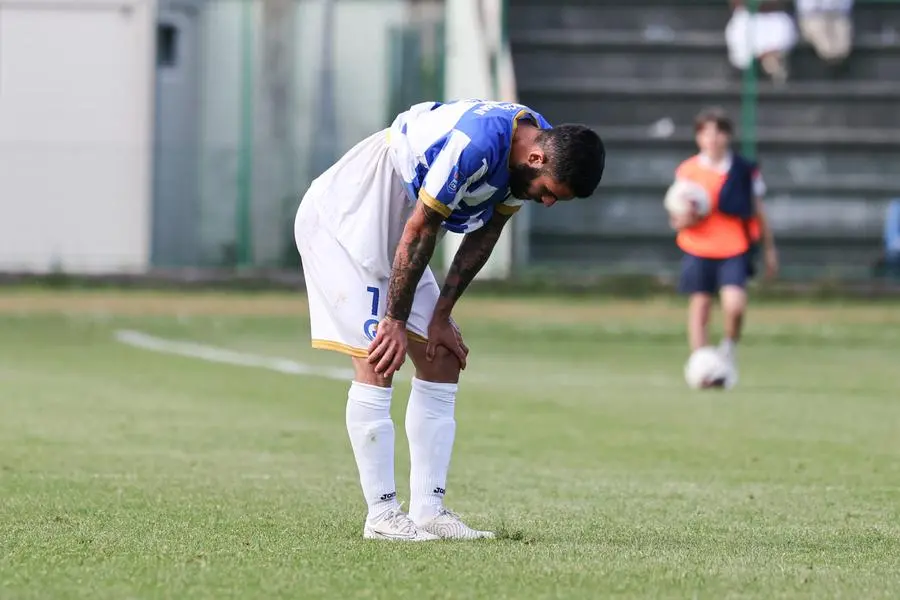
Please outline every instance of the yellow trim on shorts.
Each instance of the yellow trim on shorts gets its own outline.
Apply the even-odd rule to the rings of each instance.
[[[335,351],[355,357],[360,358],[364,358],[368,357],[368,350],[354,347],[349,345],[327,340],[313,339],[311,342],[311,346],[316,349]]]
[[[419,190],[419,198],[425,205],[439,213],[445,218],[449,217],[452,212],[451,208],[437,200],[422,188]]]
[[[517,206],[511,206],[503,204],[500,204],[495,207],[496,212],[503,215],[510,216],[514,214],[520,210],[521,205]]]
[[[412,331],[407,330],[407,336],[410,340],[422,343],[427,343],[428,342],[427,338],[416,333]]]
[[[333,351],[359,358],[366,358],[369,354],[368,350],[341,343],[328,340],[316,339],[312,339],[311,344],[312,348],[316,349]],[[413,341],[427,344],[427,338],[419,334],[412,331],[407,331],[407,338]]]

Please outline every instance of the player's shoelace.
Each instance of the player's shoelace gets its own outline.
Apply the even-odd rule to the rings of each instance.
[[[396,528],[397,531],[405,535],[411,535],[418,530],[417,529],[414,523],[408,515],[399,510],[395,510],[386,516],[385,520]]]

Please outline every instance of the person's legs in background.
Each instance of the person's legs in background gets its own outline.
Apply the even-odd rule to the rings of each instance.
[[[747,304],[746,284],[747,280],[747,256],[741,255],[720,261],[718,267],[718,281],[721,286],[719,294],[723,312],[723,325],[724,335],[719,347],[722,354],[733,364],[736,360],[736,351],[737,345],[741,338]]]
[[[713,300],[717,287],[717,270],[719,261],[685,254],[682,260],[682,266],[679,284],[679,291],[689,296],[687,327],[688,342],[692,352],[700,348],[708,345],[708,336],[707,331]]]
[[[819,58],[830,65],[835,66],[842,64],[849,55],[852,46],[853,30],[851,15],[840,12],[816,12],[800,16],[799,24],[802,36],[813,48]]]

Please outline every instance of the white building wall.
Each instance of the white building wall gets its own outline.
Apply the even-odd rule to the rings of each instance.
[[[74,273],[144,271],[149,259],[153,99],[155,0],[0,0],[0,270],[43,272],[58,269]]]

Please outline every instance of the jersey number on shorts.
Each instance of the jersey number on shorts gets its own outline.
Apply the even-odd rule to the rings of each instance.
[[[367,292],[372,294],[371,316],[377,317],[379,303],[380,291],[379,287],[367,286]],[[365,336],[370,340],[374,340],[378,321],[376,317],[365,321],[363,328]]]

